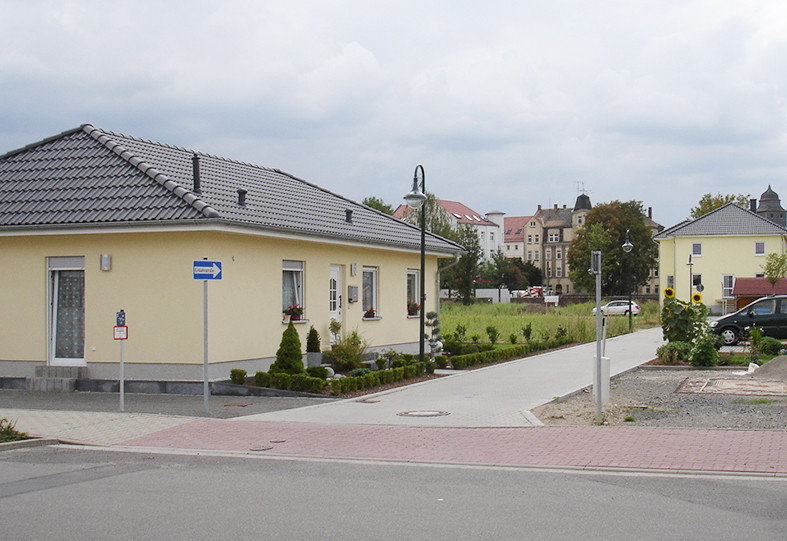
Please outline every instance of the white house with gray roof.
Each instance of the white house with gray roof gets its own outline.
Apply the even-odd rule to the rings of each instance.
[[[118,345],[113,338],[116,311],[125,311],[129,335],[125,344],[127,376],[132,379],[200,379],[203,356],[203,282],[193,276],[193,262],[206,259],[223,263],[221,279],[210,282],[209,370],[211,379],[227,379],[230,369],[265,370],[273,359],[284,329],[284,312],[295,304],[302,315],[295,321],[303,342],[310,325],[320,332],[323,347],[330,346],[329,322],[340,321],[346,330],[357,330],[373,347],[417,350],[418,316],[408,312],[408,303],[419,299],[420,232],[417,228],[282,171],[99,129],[87,124],[0,156],[0,257],[14,284],[0,290],[0,375],[30,376],[36,366],[75,366],[87,368],[90,378],[117,378]],[[436,309],[437,259],[460,254],[461,246],[436,236],[426,235],[426,310]]]

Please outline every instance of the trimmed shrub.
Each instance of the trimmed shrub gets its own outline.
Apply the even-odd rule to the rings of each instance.
[[[508,347],[473,353],[452,357],[451,362],[455,369],[462,369],[479,364],[484,364],[523,356],[529,352],[530,348],[526,345],[517,345]]]
[[[333,379],[329,381],[330,393],[333,396],[339,396],[342,392],[341,379]]]
[[[269,373],[263,371],[259,371],[255,373],[254,380],[254,385],[258,387],[271,387],[271,377]]]
[[[230,379],[231,383],[239,385],[244,385],[246,381],[247,371],[243,369],[236,368],[230,370]]]
[[[515,333],[511,333],[508,338],[510,343],[514,345],[517,344],[518,338],[516,334]]]
[[[424,373],[429,374],[434,374],[437,364],[438,363],[430,361],[426,361],[423,363],[424,369]]]
[[[304,372],[304,368],[302,358],[301,342],[295,327],[291,321],[283,333],[280,346],[276,353],[276,360],[272,365],[269,372],[283,372],[289,374],[296,374]]]
[[[526,326],[522,328],[522,333],[525,340],[529,342],[531,338],[532,334],[532,322],[528,322]]]
[[[306,352],[314,352],[319,353],[321,350],[320,337],[318,331],[312,326],[311,326],[307,336],[306,347]]]
[[[327,368],[323,366],[313,366],[306,368],[306,372],[309,376],[319,378],[326,380],[329,376],[329,372]]]
[[[377,370],[385,370],[387,366],[388,360],[386,357],[379,357],[379,358],[375,360],[375,365],[376,363]]]
[[[285,372],[276,372],[271,374],[273,386],[278,389],[289,390],[292,377],[293,376]]]
[[[457,341],[461,342],[465,340],[467,329],[464,325],[458,324],[460,325],[457,325],[455,330],[453,334],[456,336]]]
[[[437,367],[438,368],[442,369],[446,369],[448,365],[448,358],[444,355],[436,355],[434,361]]]
[[[360,367],[352,370],[348,373],[350,377],[354,377],[363,376],[371,372],[372,371],[368,368],[364,367]]]

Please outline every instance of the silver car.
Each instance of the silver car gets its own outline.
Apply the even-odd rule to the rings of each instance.
[[[604,315],[628,315],[629,311],[629,302],[626,300],[617,300],[609,302],[605,305],[601,306],[601,313]],[[640,312],[640,307],[636,302],[632,301],[631,304],[631,311],[632,315],[638,315]],[[593,308],[592,313],[596,315],[596,308]]]

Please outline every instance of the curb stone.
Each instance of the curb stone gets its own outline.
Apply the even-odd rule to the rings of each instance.
[[[0,443],[0,452],[23,448],[41,447],[42,446],[56,445],[60,443],[59,439],[49,438],[31,438],[29,439]]]

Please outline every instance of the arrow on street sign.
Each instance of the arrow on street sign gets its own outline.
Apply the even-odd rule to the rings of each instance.
[[[193,278],[199,280],[220,280],[222,277],[222,261],[195,260],[193,263]]]

